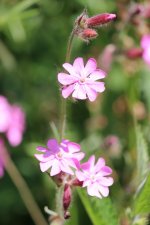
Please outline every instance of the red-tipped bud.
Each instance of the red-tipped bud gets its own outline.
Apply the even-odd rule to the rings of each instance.
[[[131,59],[133,59],[140,58],[142,56],[143,52],[144,51],[140,48],[133,48],[129,49],[126,53],[126,56]]]
[[[80,33],[78,35],[80,38],[86,41],[88,41],[97,37],[98,36],[97,32],[93,29],[88,28],[86,29],[85,29]]]
[[[71,194],[71,189],[70,185],[66,184],[64,188],[63,201],[63,207],[65,212],[66,212],[71,202],[72,192]]]
[[[115,19],[116,18],[116,14],[102,13],[104,14],[100,14],[89,18],[87,18],[87,26],[90,27],[97,27],[107,23]]]

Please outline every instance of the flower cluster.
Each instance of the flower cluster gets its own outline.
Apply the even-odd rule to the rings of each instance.
[[[47,147],[39,146],[35,149],[42,154],[35,154],[36,159],[39,161],[41,172],[48,172],[53,179],[56,184],[63,187],[62,205],[63,207],[64,219],[67,219],[71,216],[68,210],[72,197],[72,187],[78,186],[87,188],[87,192],[90,196],[94,196],[100,198],[109,196],[109,188],[113,183],[113,179],[110,175],[112,174],[112,169],[105,165],[105,160],[100,157],[95,165],[95,157],[96,156],[92,155],[87,162],[81,163],[81,161],[84,157],[84,153],[80,151],[80,145],[74,142],[64,139],[59,142],[55,139],[49,139],[47,143]],[[98,93],[102,93],[105,89],[105,84],[101,79],[105,78],[106,74],[103,70],[97,68],[97,61],[93,58],[88,59],[87,63],[85,65],[83,58],[79,57],[74,60],[73,65],[66,61],[63,65],[65,71],[58,73],[58,81],[61,85],[62,97],[66,99],[71,96],[75,99],[84,100],[88,99],[92,102],[96,100]],[[89,18],[85,10],[77,19],[73,30],[72,35],[76,35],[86,41],[88,41],[97,36],[96,28],[111,21],[116,18],[116,14],[110,14],[106,13],[97,15]],[[71,46],[70,42],[68,46]],[[63,136],[61,132],[61,136]]]
[[[87,187],[87,191],[89,195],[99,197],[97,198],[107,197],[109,193],[108,187],[113,184],[113,179],[109,176],[112,172],[111,168],[105,165],[105,160],[100,157],[95,165],[95,157],[92,155],[86,163],[80,164],[80,161],[84,158],[84,153],[80,151],[80,145],[76,143],[72,142],[68,140],[64,140],[59,144],[56,139],[50,139],[47,143],[47,148],[40,146],[36,148],[43,154],[35,154],[35,156],[40,162],[40,168],[42,172],[50,170],[50,176],[62,175],[64,178],[65,173],[68,177],[69,181],[62,179],[65,185],[68,181],[70,185],[73,184],[76,186],[78,185],[83,187]]]
[[[0,133],[5,133],[6,136],[10,144],[15,147],[16,146],[20,144],[22,140],[23,133],[25,129],[25,115],[21,107],[17,105],[11,105],[8,101],[4,96],[0,96]]]
[[[83,100],[88,98],[90,101],[94,101],[96,99],[98,91],[100,93],[104,91],[105,89],[104,82],[100,81],[98,81],[106,76],[106,74],[103,70],[97,69],[97,64],[95,59],[94,58],[90,58],[87,62],[85,66],[84,67],[84,63],[83,58],[79,57],[74,60],[73,66],[69,63],[64,63],[63,66],[66,71],[68,71],[69,74],[62,72],[58,74],[58,80],[62,85],[62,96],[65,98],[69,97],[71,94],[73,98],[77,99],[81,99]]]

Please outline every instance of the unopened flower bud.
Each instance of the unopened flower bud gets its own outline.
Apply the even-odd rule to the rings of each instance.
[[[97,32],[93,29],[87,28],[88,29],[84,29],[81,33],[80,32],[78,36],[82,39],[86,41],[88,41],[97,37],[98,36]]]
[[[102,13],[104,14],[101,14],[91,17],[87,19],[87,23],[88,27],[97,27],[107,23],[115,19],[116,18],[116,14]]]
[[[65,212],[66,212],[71,202],[71,198],[72,192],[71,194],[71,189],[70,185],[66,184],[64,188],[63,201],[63,207]]]
[[[127,49],[126,55],[128,58],[133,59],[140,58],[142,56],[143,52],[144,51],[140,48],[132,48],[128,50]]]

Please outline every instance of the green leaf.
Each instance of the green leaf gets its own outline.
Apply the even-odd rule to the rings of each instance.
[[[139,125],[135,125],[136,133],[136,142],[137,148],[136,146],[137,154],[137,183],[140,184],[146,176],[147,175],[148,167],[149,156],[148,155],[148,150],[146,142],[144,138],[143,134]]]
[[[136,199],[135,198],[133,213],[134,215],[141,214],[145,214],[150,212],[150,174],[144,183],[144,186]]]
[[[150,110],[150,96],[149,98],[150,94],[150,87],[149,89],[150,85],[150,82],[149,69],[150,68],[146,67],[141,71],[140,70],[140,74],[141,74],[139,82],[140,82],[141,91],[146,101],[148,108],[149,112]]]
[[[15,5],[14,8],[12,10],[13,13],[18,13],[23,11],[32,6],[32,5],[37,3],[41,1],[39,0],[25,0],[21,2],[17,4],[16,3],[16,7]]]
[[[93,197],[88,196],[85,190],[81,189],[79,189],[77,190],[80,198],[93,224],[94,225],[109,225],[107,224],[114,225],[119,225],[118,220],[116,212],[114,206],[113,206],[111,201],[110,198],[106,198],[100,199]]]

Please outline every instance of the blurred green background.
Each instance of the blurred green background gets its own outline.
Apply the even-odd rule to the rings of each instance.
[[[23,107],[26,114],[26,130],[22,144],[18,147],[14,149],[8,145],[10,154],[16,165],[27,182],[36,200],[42,211],[44,206],[46,205],[53,209],[55,208],[54,196],[55,190],[55,186],[46,174],[41,174],[38,163],[34,156],[36,146],[40,144],[44,145],[48,139],[53,136],[49,123],[52,121],[58,126],[59,122],[60,98],[59,86],[57,82],[57,74],[61,69],[65,59],[67,40],[72,29],[74,21],[82,12],[84,8],[88,9],[89,16],[104,12],[117,13],[117,20],[99,29],[99,37],[88,44],[78,39],[74,40],[74,46],[71,61],[76,57],[80,56],[86,59],[93,57],[98,60],[98,65],[104,67],[105,65],[101,63],[102,53],[107,45],[111,44],[117,48],[111,68],[106,79],[106,91],[93,103],[82,101],[68,103],[68,122],[66,136],[70,140],[81,143],[83,150],[89,155],[95,153],[97,157],[101,155],[107,159],[108,164],[114,168],[114,175],[115,183],[111,190],[111,198],[119,214],[124,215],[124,210],[130,203],[136,186],[133,177],[136,173],[135,152],[135,136],[133,128],[133,119],[132,108],[137,107],[134,112],[140,112],[136,118],[143,127],[145,137],[148,143],[150,142],[149,129],[149,108],[150,104],[149,91],[150,78],[148,69],[141,60],[132,62],[123,55],[123,50],[133,45],[140,46],[140,38],[137,34],[135,25],[129,24],[124,27],[124,15],[128,6],[134,1],[120,0],[47,0],[0,0],[0,95],[6,96],[11,103],[18,103]],[[6,172],[4,176],[0,181],[0,225],[30,225],[34,224],[29,215],[15,187]],[[71,210],[73,215],[67,223],[73,225],[93,224],[92,223],[77,194],[75,194]],[[110,148],[109,144],[105,146],[104,140],[109,135],[114,135],[118,138],[113,148]],[[48,216],[43,212],[46,218]]]

